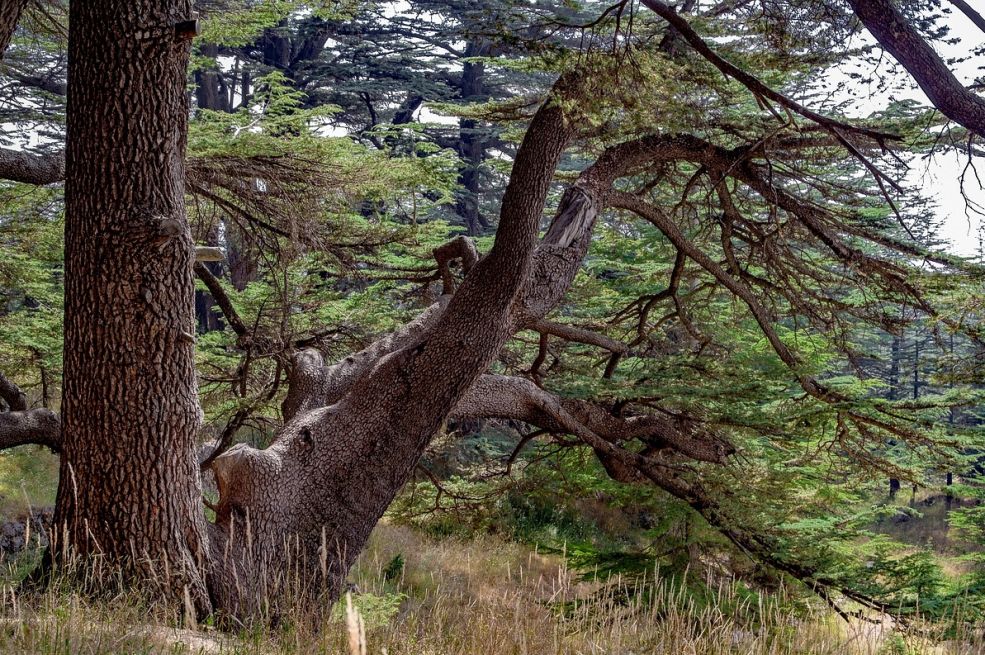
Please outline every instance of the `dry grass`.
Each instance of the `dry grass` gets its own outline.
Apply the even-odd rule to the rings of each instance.
[[[641,594],[629,586],[579,581],[559,558],[543,556],[523,547],[489,538],[469,540],[430,540],[407,528],[381,525],[352,575],[355,582],[351,610],[346,603],[321,616],[286,616],[274,629],[244,629],[238,634],[222,634],[208,629],[182,630],[178,612],[125,595],[92,603],[65,589],[54,589],[38,597],[23,597],[5,588],[0,623],[0,653],[331,653],[408,655],[605,654],[865,655],[966,654],[985,652],[985,643],[971,638],[943,643],[913,636],[903,639],[888,624],[854,623],[849,626],[821,607],[803,606],[795,613],[790,602],[774,596],[740,598],[735,588],[722,584],[714,601],[701,608],[658,578]],[[402,568],[393,558],[402,556]]]

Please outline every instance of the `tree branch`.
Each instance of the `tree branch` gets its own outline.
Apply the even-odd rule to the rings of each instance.
[[[65,177],[65,160],[64,151],[47,155],[38,155],[27,152],[0,148],[0,178],[29,184],[44,185],[63,181]]]
[[[6,404],[10,412],[27,410],[27,403],[26,396],[19,387],[2,373],[0,373],[0,397]]]
[[[443,295],[455,293],[455,283],[450,268],[450,263],[456,259],[461,261],[463,273],[468,274],[478,261],[478,253],[473,242],[467,237],[460,235],[433,250],[433,256],[437,263],[443,286]]]
[[[856,15],[878,42],[908,71],[931,101],[944,115],[979,135],[985,138],[985,100],[963,86],[936,52],[907,20],[891,0],[848,0]]]
[[[968,4],[965,0],[948,0],[957,8],[983,32],[985,32],[985,18]]]
[[[208,289],[233,332],[240,338],[248,337],[249,331],[232,304],[230,299],[219,281],[211,271],[200,261],[196,261],[194,265],[194,271]]]
[[[61,442],[60,423],[57,415],[53,411],[44,408],[30,410],[6,412],[0,413],[0,450],[22,445],[33,444],[46,446],[53,452],[59,452]]]
[[[880,143],[886,140],[900,140],[898,136],[877,130],[861,127],[833,119],[820,114],[773,90],[757,78],[721,57],[691,28],[690,24],[671,7],[660,0],[641,0],[642,3],[664,19],[703,57],[727,76],[734,78],[757,96],[776,102],[782,106],[830,130],[839,130],[873,139]]]
[[[28,0],[6,0],[0,4],[0,60],[2,60],[3,55],[10,43],[13,34],[20,18],[21,13],[28,3]]]
[[[589,345],[593,345],[617,354],[625,354],[628,350],[628,346],[620,341],[586,329],[545,320],[539,320],[528,326],[532,330],[564,339],[570,341]]]
[[[696,430],[693,426],[675,423],[657,415],[618,417],[599,405],[587,401],[572,399],[562,399],[542,389],[528,379],[484,373],[473,385],[456,406],[451,415],[455,418],[499,418],[519,420],[550,432],[572,434],[579,437],[587,430],[608,442],[616,444],[638,439],[651,448],[670,448],[689,459],[722,464],[735,449],[730,443],[714,435]]]

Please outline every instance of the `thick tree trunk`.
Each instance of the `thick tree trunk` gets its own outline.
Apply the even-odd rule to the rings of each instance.
[[[209,606],[202,565],[208,548],[195,447],[200,421],[193,353],[193,248],[184,208],[184,157],[187,111],[185,90],[188,44],[176,40],[174,25],[190,16],[189,0],[71,2],[67,131],[65,325],[62,456],[55,519],[54,559],[97,557],[129,576],[160,582],[172,592],[187,594],[201,611]]]
[[[222,606],[237,614],[254,613],[263,607],[274,607],[281,593],[338,596],[348,570],[383,512],[412,473],[426,445],[465,392],[493,360],[512,332],[506,319],[530,271],[536,232],[553,172],[572,131],[558,105],[550,100],[533,119],[529,133],[519,150],[503,206],[499,232],[493,250],[474,267],[446,307],[435,308],[436,323],[428,329],[405,331],[393,340],[394,350],[382,348],[352,362],[353,381],[345,385],[344,397],[326,406],[320,356],[309,352],[297,362],[287,409],[292,418],[265,451],[239,445],[213,461],[220,496],[213,542],[216,564],[214,591]],[[293,391],[296,384],[318,400],[307,403]],[[364,369],[361,359],[374,360]]]

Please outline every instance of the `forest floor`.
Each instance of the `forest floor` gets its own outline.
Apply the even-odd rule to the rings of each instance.
[[[344,602],[323,617],[285,616],[274,629],[243,629],[234,634],[219,632],[207,626],[183,626],[176,614],[125,595],[93,603],[67,589],[51,590],[40,596],[25,596],[6,585],[0,610],[0,653],[48,654],[197,653],[330,653],[487,655],[614,654],[774,655],[792,654],[904,655],[985,652],[985,641],[940,641],[895,632],[891,623],[845,622],[818,604],[791,601],[779,595],[740,594],[733,585],[721,583],[712,602],[702,603],[661,581],[659,571],[648,581],[617,581],[604,585],[570,571],[562,558],[492,537],[434,539],[407,527],[380,525],[352,576],[354,611],[346,615]]]

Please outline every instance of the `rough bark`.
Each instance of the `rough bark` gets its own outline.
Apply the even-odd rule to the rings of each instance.
[[[48,155],[42,155],[21,151],[0,148],[0,178],[18,182],[40,185],[52,184],[64,180],[65,176],[65,157],[63,152],[59,152]]]
[[[27,397],[19,387],[2,373],[0,373],[0,399],[6,404],[8,411],[19,411],[27,409]]]
[[[941,58],[902,14],[892,0],[848,0],[859,19],[882,46],[887,51],[909,72],[930,100],[944,115],[979,135],[985,137],[985,100],[961,84]]]
[[[60,427],[57,415],[50,410],[43,408],[31,410],[0,412],[0,450],[22,445],[32,444],[45,446],[57,453],[60,449]]]
[[[175,38],[174,25],[191,15],[188,0],[117,1],[96,3],[74,2],[70,5],[69,68],[67,126],[65,325],[62,458],[55,516],[57,540],[52,551],[56,559],[97,556],[127,576],[162,585],[175,597],[188,596],[200,612],[210,607],[202,567],[208,547],[195,446],[200,422],[193,349],[193,247],[184,209],[184,158],[187,111],[185,85],[189,46]]]
[[[295,574],[290,562],[307,562],[315,571],[292,576],[309,593],[320,590],[336,597],[347,571],[377,521],[403,483],[410,478],[423,449],[467,389],[490,364],[511,333],[505,319],[529,271],[538,224],[556,164],[572,132],[559,105],[549,100],[538,112],[518,152],[504,200],[498,234],[491,252],[474,267],[428,334],[377,361],[338,404],[298,412],[269,448],[261,451],[241,445],[218,457],[213,464],[220,492],[215,533],[220,570],[215,579],[215,589],[225,605],[241,613],[256,607],[261,594],[270,592],[271,571]],[[289,562],[271,561],[287,542],[298,550]],[[277,488],[281,492],[273,498],[268,489]],[[253,584],[262,577],[266,587]],[[248,520],[249,528],[236,533]]]

